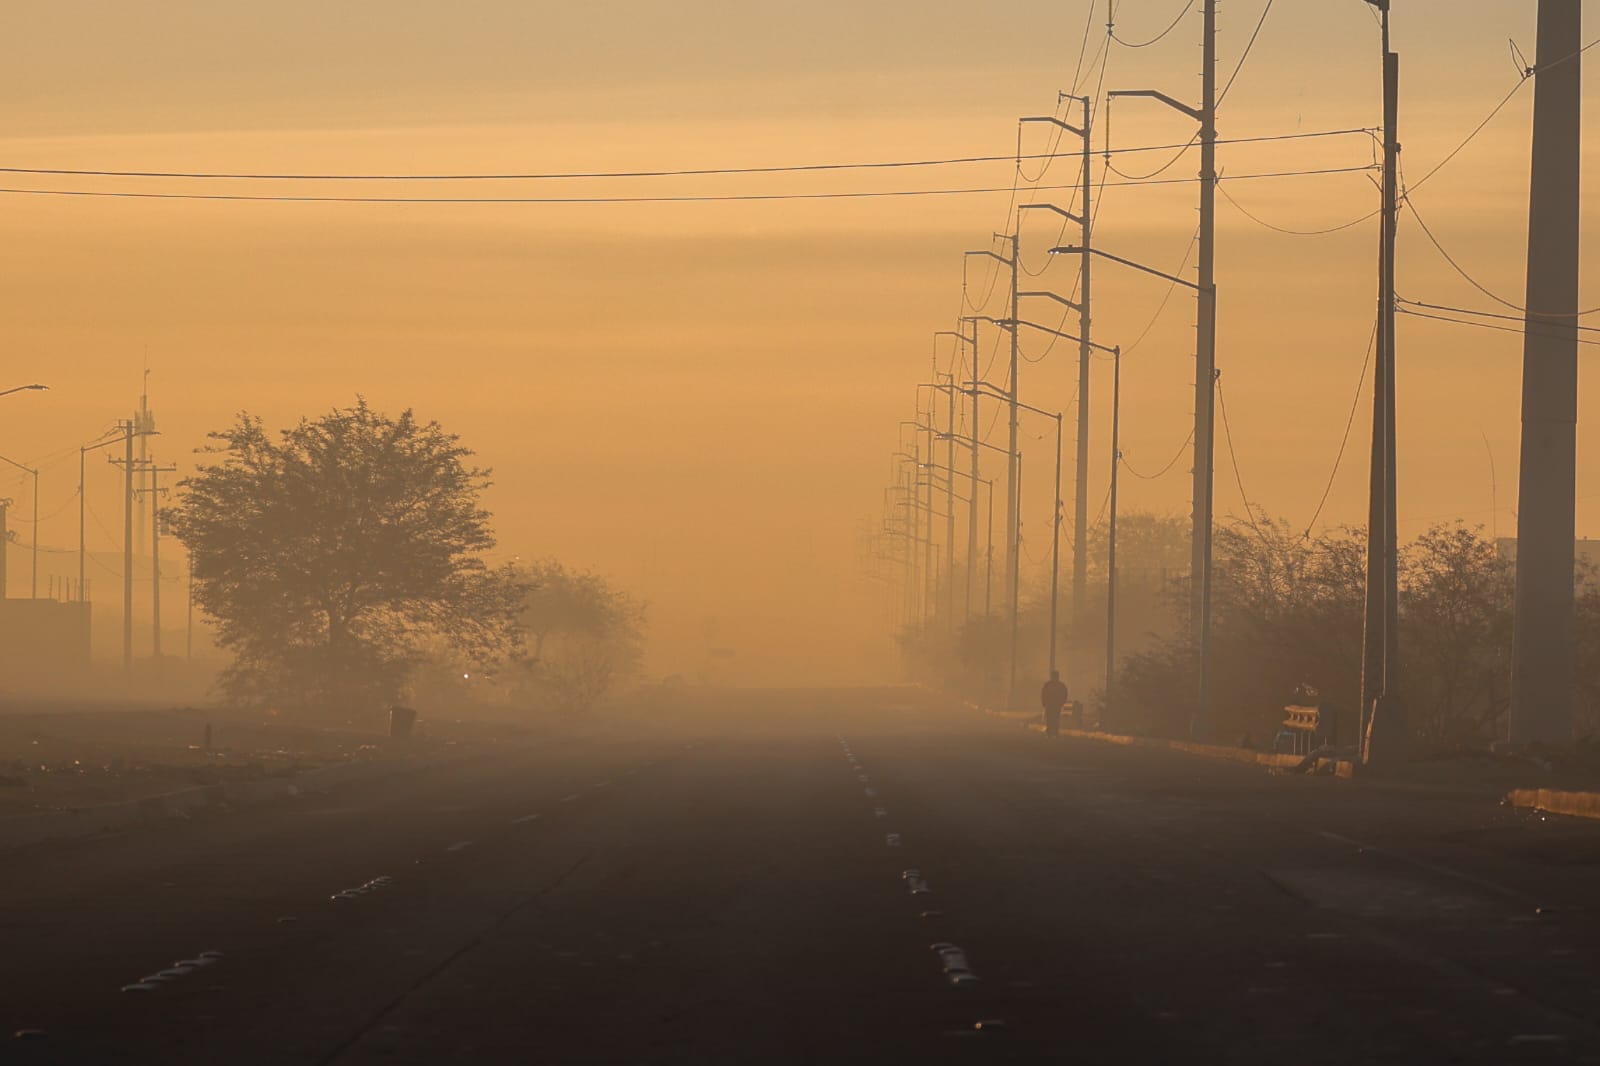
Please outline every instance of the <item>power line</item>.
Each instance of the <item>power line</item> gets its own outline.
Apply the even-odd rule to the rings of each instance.
[[[1403,198],[1413,217],[1428,239],[1444,259],[1460,276],[1481,293],[1503,306],[1525,314],[1529,313],[1526,308],[1501,297],[1474,278],[1444,247],[1417,210],[1408,192]],[[1600,307],[1572,312],[1557,312],[1553,313],[1533,312],[1537,318],[1575,318],[1600,313]]]
[[[676,169],[642,169],[622,171],[394,173],[200,171],[196,170],[131,170],[106,167],[66,168],[0,166],[0,174],[72,177],[248,181],[311,181],[346,182],[397,181],[401,182],[600,180],[716,176],[740,176],[887,169],[909,169],[1008,162],[1024,159],[1049,159],[1050,153],[1020,155],[973,155],[893,160],[806,163],[765,166],[704,167]],[[1345,135],[1359,130],[1332,130],[1229,140],[1217,143],[1247,143],[1253,141],[1284,140]],[[1177,146],[1166,144],[1115,149],[1116,155],[1167,150]]]
[[[1375,348],[1378,326],[1376,317],[1356,387],[1346,425],[1333,466],[1321,497],[1313,515],[1307,525],[1304,536],[1309,537],[1328,500],[1345,455],[1367,375]]]
[[[1408,300],[1397,297],[1397,303],[1443,312],[1447,312],[1516,323],[1526,324],[1526,318],[1492,312],[1482,311],[1437,304],[1422,301]],[[1571,327],[1583,332],[1600,333],[1600,327],[1577,325]]]
[[[1191,428],[1188,435],[1178,449],[1171,460],[1156,473],[1148,475],[1140,473],[1123,457],[1119,456],[1119,460],[1123,468],[1138,479],[1148,481],[1158,480],[1170,471],[1182,457],[1189,448],[1194,438],[1194,430]]]
[[[368,204],[509,205],[572,205],[813,201],[886,198],[913,198],[995,194],[1016,191],[1005,187],[972,187],[947,189],[859,190],[810,193],[757,194],[724,194],[561,197],[410,197],[184,193],[67,189],[31,189],[0,187],[2,195],[190,201]],[[1231,175],[1218,179],[1231,181],[1345,174],[1372,170],[1371,164],[1358,166]],[[1139,185],[1189,184],[1199,178],[1112,182],[1113,187]],[[1042,190],[1077,189],[1077,184],[1036,186]]]
[[[1216,393],[1224,429],[1224,434],[1235,479],[1249,522],[1259,535],[1261,531],[1254,516],[1254,510],[1244,486],[1231,433],[1231,427],[1228,417],[1220,375],[1216,382]]]
[[[1177,287],[1177,280],[1171,280],[1159,304],[1139,336],[1123,352],[1124,356],[1131,355],[1145,340],[1163,313]],[[1186,267],[1198,241],[1199,231],[1197,227],[1177,269],[1172,272],[1174,278],[1180,276]]]
[[[1114,31],[1109,34],[1110,38],[1125,47],[1132,49],[1140,49],[1156,44],[1170,34],[1193,8],[1195,0],[1187,0],[1183,8],[1168,26],[1154,37],[1142,42],[1129,42],[1117,36]]]
[[[1282,226],[1266,221],[1244,207],[1224,188],[1219,185],[1218,190],[1231,205],[1249,220],[1269,230],[1282,234],[1299,237],[1313,237],[1329,235],[1350,229],[1379,215],[1382,209],[1376,209],[1348,222],[1320,229],[1300,230]]]
[[[1274,0],[1267,0],[1260,17],[1237,64],[1217,99],[1218,106],[1225,100],[1232,86],[1242,70],[1251,53],[1265,22],[1273,7]]]
[[[1396,307],[1397,312],[1413,317],[1512,334],[1522,336],[1526,335],[1526,329],[1499,325],[1487,322],[1454,318],[1413,309],[1403,305]],[[1576,343],[1580,345],[1600,347],[1600,340],[1592,340],[1577,338]]]

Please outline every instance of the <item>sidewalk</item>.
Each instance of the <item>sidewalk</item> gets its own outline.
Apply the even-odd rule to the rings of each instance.
[[[1171,751],[1207,758],[1256,765],[1281,773],[1305,767],[1304,773],[1350,780],[1356,778],[1394,788],[1468,793],[1492,800],[1496,798],[1506,806],[1571,817],[1600,820],[1600,790],[1540,787],[1527,779],[1541,775],[1539,769],[1490,762],[1481,767],[1462,765],[1460,761],[1421,761],[1412,764],[1404,774],[1373,778],[1349,759],[1319,758],[1307,768],[1305,757],[1255,751],[1251,749],[1086,730],[1062,728],[1063,737],[1125,747]],[[967,709],[1038,731],[1043,729],[1041,712],[996,710],[963,700]]]

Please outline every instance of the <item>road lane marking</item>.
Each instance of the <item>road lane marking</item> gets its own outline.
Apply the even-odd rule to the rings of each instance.
[[[448,852],[459,852],[469,847],[473,844],[473,840],[461,840],[449,846],[445,849]]]
[[[578,794],[571,794],[561,798],[560,802],[565,803],[572,803],[580,798]]]
[[[537,813],[529,814],[513,819],[511,824],[518,825],[530,823],[539,819],[541,816]]]

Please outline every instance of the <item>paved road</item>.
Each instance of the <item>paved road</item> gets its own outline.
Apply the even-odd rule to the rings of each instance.
[[[1600,1062],[1600,825],[1539,818],[1466,796],[1325,780],[1272,778],[1252,768],[1061,740],[933,706],[914,694],[890,691],[728,695],[693,716],[665,714],[659,731],[597,734],[499,751],[382,782],[103,839],[40,847],[6,856],[0,896],[0,1026],[44,1034],[0,1042],[0,1063],[473,1063],[1443,1063]],[[206,950],[221,956],[142,991],[122,988]]]

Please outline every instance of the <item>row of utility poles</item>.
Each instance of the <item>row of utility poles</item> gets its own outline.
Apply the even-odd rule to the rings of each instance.
[[[1010,623],[1009,702],[1022,702],[1017,673],[1022,469],[1018,416],[1026,410],[1058,421],[1051,587],[1050,667],[1056,669],[1061,477],[1061,425],[1065,414],[1021,402],[1019,333],[1029,328],[1079,342],[1071,594],[1073,631],[1085,629],[1090,443],[1090,359],[1096,350],[1113,356],[1105,702],[1113,707],[1115,659],[1117,478],[1120,419],[1120,350],[1091,340],[1091,263],[1096,256],[1188,288],[1197,296],[1195,356],[1189,624],[1198,673],[1190,728],[1202,739],[1214,731],[1212,651],[1215,405],[1218,378],[1216,253],[1217,0],[1203,0],[1201,101],[1195,108],[1154,89],[1110,91],[1106,99],[1141,97],[1160,101],[1197,122],[1200,153],[1197,280],[1190,281],[1110,253],[1094,244],[1090,174],[1093,101],[1083,96],[1081,125],[1056,116],[1022,118],[1083,138],[1082,187],[1076,210],[1035,202],[1019,209],[1050,211],[1081,227],[1079,243],[1049,250],[1078,259],[1075,296],[1020,289],[1021,228],[994,237],[1005,246],[966,253],[993,259],[1010,273],[1007,316],[965,315],[956,331],[940,331],[958,341],[949,369],[918,388],[949,393],[942,430],[933,405],[917,407],[912,448],[896,455],[912,465],[898,474],[900,496],[880,532],[880,542],[904,572],[901,625],[957,629],[952,596],[938,610],[937,590],[954,579],[956,500],[968,506],[966,620],[975,617],[979,485],[991,488],[989,565],[992,569],[992,482],[981,478],[981,449],[1006,456],[1003,596]],[[1574,521],[1581,59],[1581,0],[1539,0],[1535,111],[1524,361],[1522,476],[1519,510],[1512,739],[1524,741],[1569,740],[1574,663]],[[1399,58],[1390,43],[1390,0],[1367,0],[1379,13],[1382,33],[1383,141],[1378,322],[1374,383],[1359,744],[1364,761],[1378,765],[1403,759],[1408,731],[1402,698],[1398,601],[1395,288],[1396,238],[1404,196],[1399,183]],[[1000,386],[981,380],[980,322],[1006,331],[1010,351],[1005,380]],[[1023,300],[1047,299],[1079,313],[1076,335],[1023,319]],[[945,542],[935,540],[932,460],[936,441],[944,441]],[[1006,447],[982,439],[979,400],[986,397],[1006,405]],[[955,493],[957,445],[969,448],[968,495]],[[965,434],[956,423],[956,394],[972,402]],[[934,563],[942,548],[945,561],[942,580]],[[958,373],[963,356],[970,361],[970,377]]]
[[[1075,257],[1079,268],[1074,294],[1021,289],[1021,228],[994,237],[1006,246],[1005,254],[989,248],[965,254],[995,259],[1009,274],[1009,314],[1002,318],[974,314],[962,317],[957,351],[943,385],[937,371],[926,387],[955,390],[960,351],[970,358],[971,417],[967,435],[960,434],[950,405],[942,434],[920,407],[911,425],[931,442],[938,437],[970,449],[967,549],[969,589],[976,573],[977,486],[980,482],[980,449],[991,448],[1005,454],[1004,592],[1010,632],[1006,696],[1012,706],[1023,703],[1019,658],[1022,451],[1019,446],[1019,418],[1023,410],[1053,418],[1058,425],[1050,584],[1049,670],[1057,671],[1059,647],[1059,540],[1064,516],[1061,504],[1061,465],[1064,412],[1023,404],[1019,379],[1021,331],[1026,328],[1078,343],[1070,622],[1076,634],[1093,625],[1086,616],[1089,529],[1088,496],[1091,456],[1091,363],[1095,351],[1112,356],[1113,369],[1108,546],[1105,691],[1109,707],[1115,674],[1117,472],[1120,465],[1120,348],[1097,343],[1092,336],[1093,260],[1102,258],[1195,290],[1199,299],[1196,351],[1191,627],[1201,664],[1194,716],[1195,732],[1206,733],[1210,703],[1210,597],[1216,313],[1216,289],[1214,281],[1216,94],[1216,0],[1204,4],[1202,102],[1193,108],[1155,90],[1113,91],[1107,97],[1147,97],[1163,102],[1198,121],[1201,150],[1199,280],[1195,283],[1107,252],[1093,244],[1092,137],[1094,100],[1063,93],[1057,101],[1082,105],[1078,124],[1056,115],[1022,117],[1020,125],[1047,124],[1081,140],[1081,186],[1075,211],[1049,202],[1024,204],[1018,211],[1052,212],[1080,229],[1077,243],[1049,249],[1050,254]],[[898,509],[889,509],[882,532],[889,556],[902,562],[904,574],[902,623],[928,625],[937,617],[932,600],[910,592],[934,579],[933,571],[912,565],[918,553],[928,560],[937,547],[919,519],[923,506],[916,481],[902,482]],[[981,381],[978,324],[986,322],[1006,332],[1010,356],[1003,385]],[[1023,300],[1047,300],[1078,314],[1076,334],[1022,318]],[[996,448],[980,437],[980,395],[1005,404],[1007,447]],[[921,444],[896,456],[920,464]],[[945,627],[953,631],[957,619],[948,613]],[[953,480],[953,461],[947,461],[947,478]],[[955,542],[947,532],[947,558]],[[969,595],[967,618],[974,614]]]
[[[146,395],[133,419],[118,422],[115,429],[80,447],[79,518],[79,573],[74,599],[87,603],[86,544],[86,457],[89,452],[121,443],[126,450],[123,458],[110,461],[124,470],[123,666],[131,668],[133,657],[133,568],[136,501],[141,497],[150,498],[150,546],[152,569],[153,656],[162,656],[160,609],[160,509],[157,501],[169,491],[159,484],[160,475],[177,472],[177,466],[161,466],[148,455],[147,439],[156,434]],[[32,476],[32,513],[30,599],[38,599],[39,507],[39,469],[0,455],[0,462]],[[11,500],[0,500],[0,541],[9,536],[7,518]],[[39,383],[0,390],[0,397],[24,391],[41,391],[49,388]],[[0,599],[6,598],[6,577],[3,551],[0,545]],[[136,439],[140,443],[141,458],[133,456]],[[188,642],[192,653],[192,634]]]

